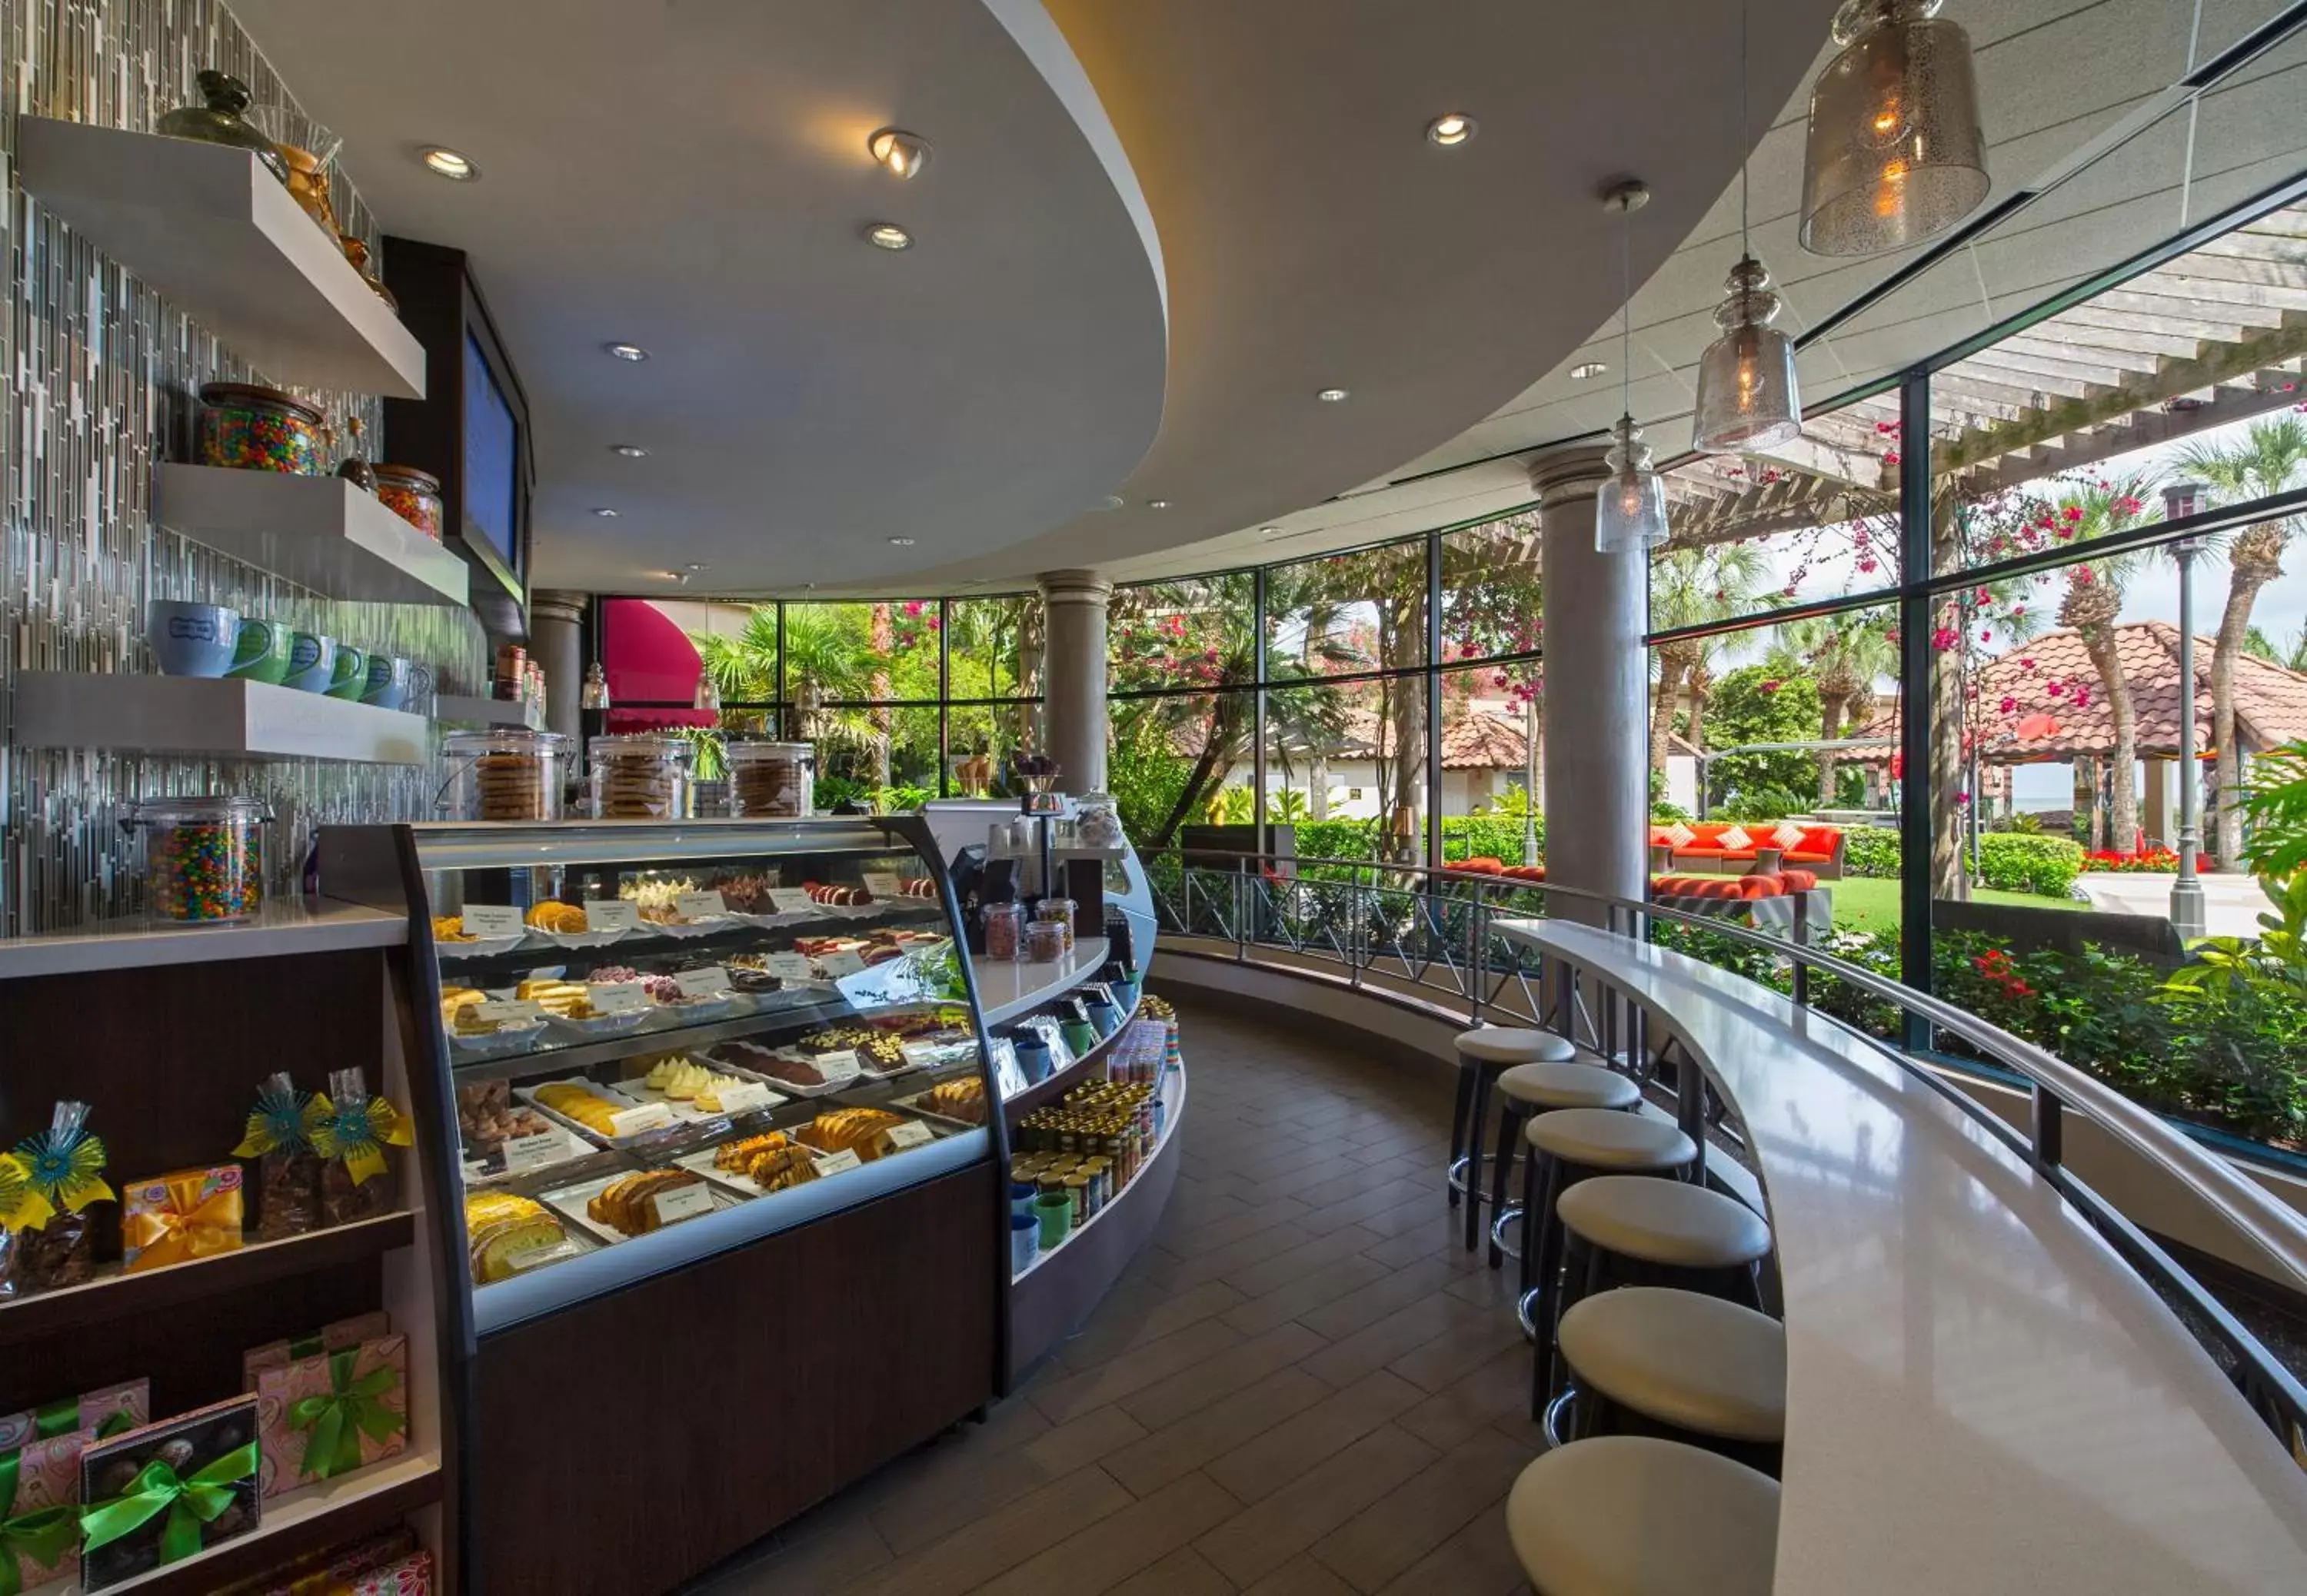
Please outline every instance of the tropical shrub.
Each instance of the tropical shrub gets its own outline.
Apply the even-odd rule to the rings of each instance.
[[[2265,755],[2256,763],[2243,806],[2251,825],[2243,853],[2254,873],[2286,878],[2307,867],[2307,741],[2295,741]]]
[[[2102,849],[2091,850],[2085,855],[2085,870],[2088,873],[2141,873],[2171,874],[2177,872],[2180,865],[2179,855],[2173,849],[2158,846],[2142,846],[2127,852]],[[2199,870],[2208,871],[2215,863],[2208,855],[2199,852],[2196,858]]]
[[[1901,875],[1901,840],[1899,832],[1884,827],[1849,828],[1845,834],[1845,852],[1846,874],[1866,878],[1896,879]]]
[[[2082,849],[2066,838],[2015,833],[1986,833],[1979,839],[1979,869],[1984,884],[1990,888],[2063,899],[2068,897],[2082,864]]]

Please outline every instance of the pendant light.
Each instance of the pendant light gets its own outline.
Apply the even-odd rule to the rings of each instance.
[[[1668,533],[1663,482],[1651,465],[1651,454],[1631,414],[1631,213],[1648,202],[1649,190],[1637,180],[1615,185],[1605,196],[1605,203],[1626,218],[1622,241],[1622,415],[1613,430],[1614,443],[1607,457],[1610,475],[1597,492],[1596,548],[1601,553],[1638,553],[1665,542]]]
[[[1727,296],[1714,315],[1721,334],[1702,354],[1697,373],[1693,447],[1710,455],[1765,449],[1791,441],[1801,434],[1801,411],[1791,339],[1771,326],[1780,308],[1780,297],[1769,291],[1770,273],[1752,254],[1749,240],[1748,141],[1751,124],[1747,104],[1747,11],[1740,4],[1739,71],[1740,228],[1741,257],[1726,280]]]
[[[1984,200],[1990,187],[1969,40],[1960,24],[1935,20],[1942,0],[1844,0],[1833,25],[1833,38],[1845,48],[1822,73],[1810,98],[1800,239],[1806,251],[1823,255],[1864,255],[1914,245],[1945,231]]]

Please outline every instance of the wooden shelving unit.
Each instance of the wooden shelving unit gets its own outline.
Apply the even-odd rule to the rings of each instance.
[[[421,399],[425,393],[425,360],[421,345],[346,260],[339,247],[247,149],[27,115],[17,117],[16,162],[23,186],[31,196],[277,381]]]
[[[312,758],[391,764],[423,764],[429,759],[429,723],[422,717],[241,679],[208,679],[139,674],[27,671],[18,678],[14,740],[27,747],[90,748],[124,752],[239,758]]]
[[[335,600],[463,606],[469,599],[470,568],[460,558],[410,525],[373,496],[343,479],[169,463],[157,469],[157,520],[191,540]]]

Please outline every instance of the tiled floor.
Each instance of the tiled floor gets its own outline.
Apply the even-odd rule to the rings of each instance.
[[[1458,1251],[1440,1186],[1450,1111],[1446,1074],[1411,1075],[1282,1028],[1181,1003],[1182,1042],[1190,1082],[1179,1180],[1160,1233],[1078,1335],[982,1425],[965,1425],[789,1525],[752,1559],[700,1585],[697,1596],[954,1596],[968,1592],[1059,1596],[1419,1592],[1426,1596],[1503,1596],[1524,1588],[1503,1529],[1503,1496],[1539,1444],[1525,1413],[1529,1356],[1511,1319],[1509,1281]]]

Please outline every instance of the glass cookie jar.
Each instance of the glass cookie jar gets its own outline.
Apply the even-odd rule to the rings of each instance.
[[[122,826],[142,841],[151,921],[166,925],[227,924],[250,919],[262,912],[264,896],[264,830],[272,818],[267,806],[246,797],[189,797],[142,800]]]

